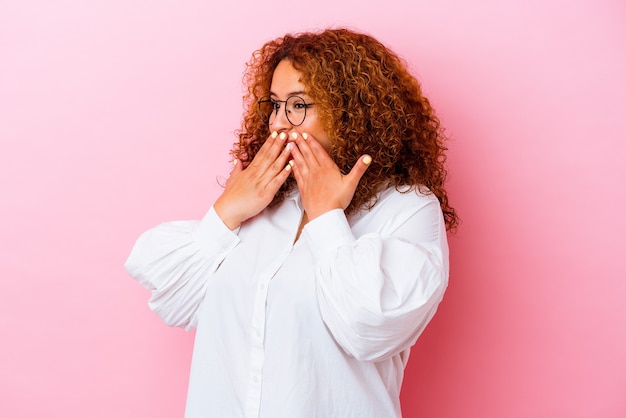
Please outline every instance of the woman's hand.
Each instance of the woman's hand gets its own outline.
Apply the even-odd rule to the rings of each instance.
[[[234,168],[227,182],[223,192],[213,205],[215,211],[229,229],[234,230],[243,222],[259,213],[272,201],[274,196],[291,172],[291,167],[288,163],[291,145],[286,143],[287,134],[283,133],[279,135],[273,131],[249,165],[244,170],[240,161],[234,160]]]
[[[367,155],[361,156],[347,175],[343,175],[338,167],[318,141],[310,135],[304,133],[291,138],[298,145],[291,150],[293,161],[293,173],[299,188],[303,205],[309,221],[333,209],[346,209],[350,203],[360,180],[371,162],[371,157]]]

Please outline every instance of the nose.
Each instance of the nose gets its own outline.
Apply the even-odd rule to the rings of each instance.
[[[274,112],[269,122],[271,131],[275,131],[280,132],[290,130],[292,127],[292,125],[287,118],[283,104],[278,110]]]

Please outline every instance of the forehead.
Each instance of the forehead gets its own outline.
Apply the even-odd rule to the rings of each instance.
[[[302,94],[306,93],[306,87],[301,80],[301,73],[293,67],[290,61],[286,60],[282,60],[277,66],[274,71],[270,88],[270,93],[278,97],[283,98],[296,94]]]

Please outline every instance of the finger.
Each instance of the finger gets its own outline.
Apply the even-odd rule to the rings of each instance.
[[[310,165],[319,165],[320,162],[318,158],[318,153],[323,159],[323,154],[326,154],[326,152],[313,136],[306,133],[299,135],[294,131],[291,138],[295,140],[301,154],[305,160]]]
[[[268,158],[272,160],[280,152],[278,151],[285,142],[287,137],[285,133],[280,134],[276,131],[273,131],[267,138],[255,156],[255,159],[258,155],[259,161]]]
[[[284,166],[279,173],[276,174],[270,181],[268,185],[273,192],[274,195],[281,186],[287,179],[292,171],[292,164],[288,163],[284,165]]]
[[[233,167],[232,171],[231,172],[231,176],[240,173],[243,169],[243,164],[237,159],[233,159],[232,163]]]
[[[253,167],[257,167],[262,170],[266,170],[276,159],[285,143],[288,135],[284,132],[279,134],[276,130],[270,135],[266,140],[257,153],[250,164]]]
[[[316,160],[321,164],[326,165],[336,165],[334,161],[322,144],[316,139],[311,135],[307,133],[303,133],[302,136],[306,143],[309,147],[311,151],[315,156]]]
[[[291,170],[292,173],[294,178],[298,184],[302,184],[302,182],[304,178],[303,169],[305,166],[305,164],[296,162],[295,158],[292,158],[289,162],[288,164],[292,167]],[[292,155],[292,157],[296,157],[293,154]]]
[[[299,146],[295,145],[291,150],[291,163],[293,170],[294,177],[298,183],[304,178],[302,177],[306,176],[310,169],[309,164],[303,155]]]
[[[356,186],[364,174],[371,163],[372,159],[370,155],[365,155],[360,157],[346,177],[352,185]]]
[[[266,172],[268,176],[273,177],[277,175],[285,166],[289,160],[291,153],[296,146],[291,143],[287,143],[283,148],[281,152],[275,159]]]
[[[265,168],[261,165],[257,166],[255,170],[249,172],[250,174],[249,180],[254,182],[259,185],[265,190],[268,190],[273,195],[284,182],[290,173],[283,173],[284,169],[291,171],[292,166],[286,167],[288,161],[290,156],[291,149],[295,147],[293,144],[288,143],[283,148],[280,154]]]

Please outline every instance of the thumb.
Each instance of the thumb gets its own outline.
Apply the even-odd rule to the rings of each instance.
[[[243,172],[243,165],[241,161],[237,159],[233,159],[232,163],[233,165],[233,169],[231,172],[231,176],[240,173],[242,170]]]
[[[353,167],[348,175],[349,180],[356,186],[369,166],[372,161],[371,156],[365,155],[361,157]]]

